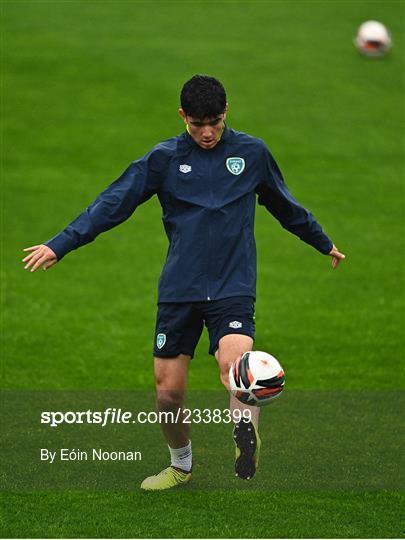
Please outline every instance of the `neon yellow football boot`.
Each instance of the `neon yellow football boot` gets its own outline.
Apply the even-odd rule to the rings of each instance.
[[[191,478],[191,472],[185,472],[171,466],[169,466],[158,474],[153,476],[147,477],[142,483],[140,487],[145,490],[163,490],[173,488],[185,484],[189,482]]]
[[[235,457],[235,475],[242,479],[248,480],[252,478],[256,472],[258,466],[261,442],[258,432],[251,421],[242,420],[234,425],[233,437],[236,446]]]

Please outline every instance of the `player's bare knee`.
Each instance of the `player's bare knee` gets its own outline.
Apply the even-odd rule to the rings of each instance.
[[[229,391],[229,366],[225,369],[221,369],[220,376],[221,383],[223,384],[225,388]]]
[[[184,399],[184,392],[181,390],[170,390],[162,388],[157,388],[157,407],[159,411],[169,411],[176,410],[183,405]]]

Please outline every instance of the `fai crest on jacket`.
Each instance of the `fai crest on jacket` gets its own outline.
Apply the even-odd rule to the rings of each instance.
[[[226,166],[229,171],[230,172],[235,175],[238,175],[242,173],[245,168],[245,161],[243,158],[239,157],[228,157],[226,161]]]

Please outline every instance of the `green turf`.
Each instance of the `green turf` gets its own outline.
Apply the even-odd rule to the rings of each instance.
[[[27,493],[9,496],[5,516],[7,523],[4,534],[12,538],[17,531],[23,531],[31,537],[99,537],[103,538],[118,537],[155,537],[160,538],[181,537],[276,538],[323,537],[350,538],[354,537],[379,538],[394,538],[400,535],[398,520],[401,498],[396,494],[383,493],[343,494],[323,492],[310,495],[306,493],[269,493],[264,501],[254,496],[247,500],[246,493],[225,493],[217,492],[189,494],[185,491],[160,494],[143,494],[99,493],[35,494]]]
[[[403,74],[403,2],[343,1],[250,1],[196,2],[20,1],[2,1],[3,235],[2,253],[3,303],[2,387],[17,389],[116,389],[153,388],[151,352],[154,324],[157,281],[167,248],[157,201],[152,200],[136,211],[134,218],[66,259],[52,270],[29,275],[21,269],[22,248],[48,239],[74,217],[133,160],[145,153],[154,144],[183,130],[176,112],[181,84],[197,71],[212,74],[223,80],[229,96],[229,126],[262,137],[271,148],[294,195],[311,209],[346,257],[348,261],[333,273],[326,258],[287,233],[260,207],[257,212],[256,231],[259,264],[256,348],[273,352],[285,366],[289,389],[370,390],[404,388],[404,377],[399,365],[403,349]],[[4,534],[11,537],[148,536],[400,537],[398,493],[321,493],[307,492],[255,494],[189,492],[147,496],[134,489],[134,493],[27,493],[3,494]],[[367,19],[383,20],[393,32],[393,54],[379,61],[359,57],[351,43],[357,25]],[[215,364],[207,354],[208,340],[203,336],[189,377],[192,389],[221,388]]]

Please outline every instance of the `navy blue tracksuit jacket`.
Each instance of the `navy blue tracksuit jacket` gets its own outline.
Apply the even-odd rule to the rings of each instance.
[[[131,216],[137,207],[157,193],[163,212],[163,221],[169,244],[167,256],[159,281],[158,302],[183,302],[213,300],[244,295],[256,297],[256,251],[254,235],[255,196],[285,228],[324,254],[332,250],[332,243],[310,212],[301,206],[288,191],[278,167],[263,141],[226,127],[219,142],[212,150],[202,150],[187,132],[159,144],[143,157],[133,163],[76,219],[60,233],[46,243],[55,253],[59,260],[70,251],[90,242],[99,234],[119,224]]]

